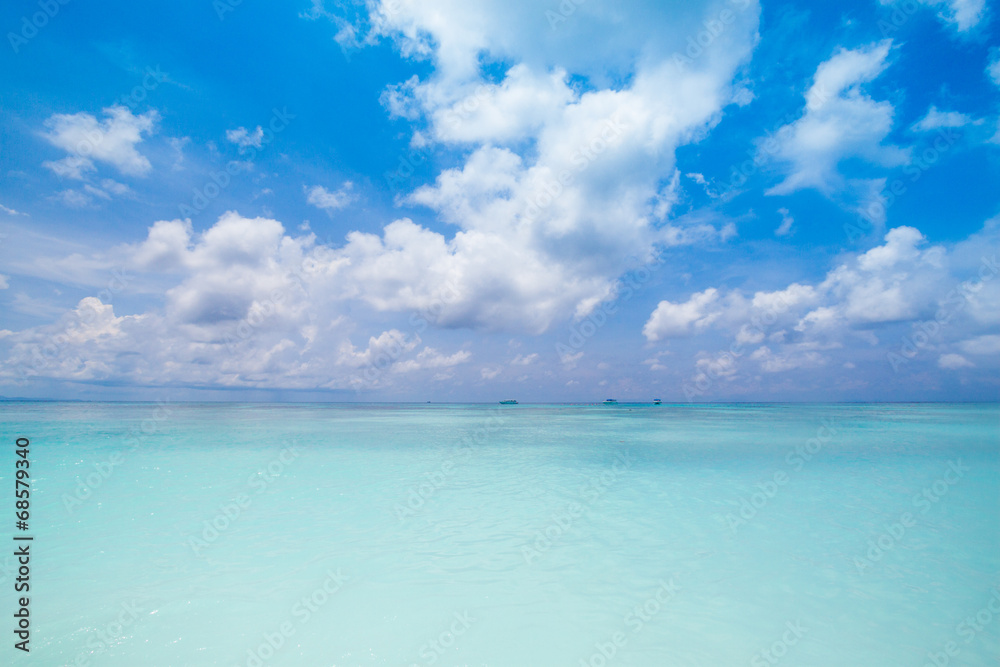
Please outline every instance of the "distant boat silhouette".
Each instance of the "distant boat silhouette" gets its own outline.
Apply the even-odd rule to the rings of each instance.
[[[608,405],[616,404],[619,402],[615,399],[609,398],[604,400],[603,404]]]
[[[505,399],[498,402],[501,404],[506,405],[517,405],[518,401],[515,399]]]

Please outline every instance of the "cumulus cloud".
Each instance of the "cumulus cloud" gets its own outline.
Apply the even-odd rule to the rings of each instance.
[[[111,307],[92,296],[80,301],[75,309],[63,315],[57,323],[11,334],[8,338],[12,344],[9,355],[0,377],[19,380],[38,375],[81,381],[100,380],[115,376],[116,370],[113,360],[119,354],[128,352],[119,345],[127,338],[128,333],[141,330],[146,323],[144,316],[116,317]]]
[[[263,137],[263,131],[262,127],[258,125],[255,130],[249,132],[246,128],[241,126],[235,129],[226,130],[226,136],[227,140],[243,148],[252,147],[261,149]]]
[[[920,4],[934,8],[939,8],[938,17],[947,24],[951,25],[960,33],[969,31],[981,22],[986,14],[986,5],[985,0],[917,0]],[[881,4],[900,4],[902,0],[881,0]]]
[[[929,244],[917,228],[902,226],[886,232],[882,244],[863,252],[848,254],[816,284],[794,283],[781,290],[755,292],[751,298],[737,289],[724,292],[713,287],[693,294],[685,301],[661,301],[646,322],[643,333],[650,342],[718,330],[739,350],[759,346],[747,357],[767,373],[826,365],[829,352],[847,347],[856,349],[859,341],[872,346],[879,345],[882,331],[897,330],[895,347],[890,336],[888,351],[897,353],[915,340],[944,356],[940,367],[951,369],[965,366],[965,356],[996,356],[1000,349],[1000,336],[989,332],[1000,320],[995,310],[1000,307],[1000,268],[991,249],[1000,246],[1000,223],[990,220],[980,232],[950,248]],[[720,368],[712,368],[715,377],[725,375]]]
[[[661,247],[723,240],[733,235],[733,226],[667,221],[677,178],[673,150],[701,136],[717,122],[721,109],[736,96],[731,79],[754,48],[759,8],[755,2],[738,3],[738,19],[696,60],[680,67],[671,56],[687,47],[687,36],[705,28],[701,23],[734,3],[722,2],[635,5],[619,31],[606,32],[607,8],[581,8],[579,18],[552,41],[534,3],[487,2],[475,7],[444,0],[433,2],[370,3],[365,14],[337,19],[339,34],[354,47],[390,39],[405,57],[433,60],[433,73],[388,86],[382,100],[391,115],[427,125],[420,133],[422,142],[463,146],[464,160],[406,196],[406,202],[430,208],[454,230],[446,235],[403,218],[387,223],[380,233],[351,232],[341,247],[319,246],[310,236],[290,237],[278,221],[227,214],[199,236],[186,221],[156,221],[145,240],[126,249],[130,268],[171,276],[160,316],[178,330],[207,344],[255,312],[275,311],[291,329],[271,341],[260,326],[254,329],[276,356],[289,355],[286,339],[310,345],[324,336],[324,326],[343,327],[337,304],[355,301],[378,313],[419,312],[431,326],[540,333],[559,319],[583,316],[610,294],[630,257],[651,260]],[[346,207],[354,195],[349,183],[334,191],[316,185],[306,190],[309,203],[329,211]],[[229,141],[242,147],[261,146],[263,130],[239,127],[226,132]],[[492,58],[510,63],[498,76],[488,75],[483,64]],[[651,38],[646,27],[652,17],[672,27]],[[369,352],[356,351],[344,337],[342,364]],[[584,89],[568,82],[579,74],[590,81]],[[333,16],[316,4],[309,17]]]
[[[568,73],[561,68],[549,73],[537,73],[521,62],[509,69],[500,83],[481,83],[471,90],[456,91],[460,97],[449,104],[449,100],[456,92],[441,90],[448,82],[434,82],[423,87],[416,85],[414,90],[430,113],[435,137],[443,142],[466,143],[507,143],[535,136],[542,128],[559,120],[566,106],[576,101],[577,96],[568,84]]]
[[[321,209],[331,212],[345,208],[355,201],[357,197],[353,191],[353,183],[350,181],[345,181],[340,188],[335,191],[329,191],[325,187],[317,185],[311,188],[305,187],[308,203]]]
[[[710,374],[714,377],[731,378],[735,376],[738,370],[736,366],[735,360],[732,356],[723,353],[714,356],[702,354],[697,360],[695,365],[698,373],[708,376]]]
[[[825,310],[809,311],[796,327],[802,331],[815,327],[825,320],[838,320],[853,324],[868,324],[915,319],[931,302],[928,298],[934,283],[945,276],[943,248],[937,247],[921,249],[926,240],[919,231],[910,227],[899,227],[889,231],[882,246],[878,246],[837,267],[817,287],[818,292],[826,296]]]
[[[650,341],[656,341],[665,338],[686,336],[706,328],[721,315],[719,311],[712,311],[712,307],[718,302],[719,294],[715,288],[710,288],[702,292],[692,295],[688,301],[681,303],[674,303],[667,301],[661,301],[644,326],[643,335]]]
[[[518,355],[509,363],[512,365],[520,365],[525,366],[530,365],[537,361],[539,357],[538,353],[533,353],[526,355]]]
[[[957,29],[961,32],[967,31],[979,24],[986,14],[986,5],[985,0],[946,0],[946,4],[950,11],[946,16],[951,21],[955,24]],[[940,0],[936,0],[933,4],[939,4]]]
[[[962,368],[970,368],[975,366],[962,356],[955,353],[948,353],[940,356],[938,360],[938,366],[943,369],[950,370],[956,370]]]
[[[419,336],[411,337],[396,329],[382,332],[379,336],[370,337],[365,350],[359,350],[349,341],[344,341],[339,350],[338,361],[348,367],[357,368],[366,366],[381,367],[388,365],[404,353],[415,349],[420,342]]]
[[[991,80],[996,86],[1000,86],[1000,49],[994,49],[991,55],[991,59],[987,67],[987,74]]]
[[[3,377],[11,379],[23,374],[62,379],[210,386],[350,389],[386,385],[413,377],[425,382],[431,375],[467,364],[474,352],[423,343],[419,334],[429,327],[511,328],[524,332],[544,329],[555,316],[570,318],[579,295],[565,300],[565,291],[575,288],[560,278],[568,268],[539,261],[527,277],[507,270],[518,257],[512,249],[496,248],[503,238],[462,231],[452,242],[405,219],[390,224],[381,234],[351,233],[341,246],[319,245],[312,233],[290,234],[279,221],[227,213],[201,233],[185,220],[157,221],[141,241],[113,248],[102,260],[105,272],[120,265],[137,287],[153,275],[162,287],[163,303],[137,314],[118,314],[108,299],[86,298],[56,323],[7,334]],[[1000,340],[994,332],[1000,321],[1000,284],[983,249],[999,245],[1000,224],[991,222],[978,234],[949,248],[929,244],[916,228],[898,227],[886,233],[883,243],[867,251],[847,254],[816,283],[799,282],[746,295],[737,289],[710,288],[658,304],[641,332],[650,343],[720,331],[748,350],[743,360],[767,374],[822,367],[849,339],[875,345],[888,324],[917,327],[943,309],[947,318],[928,345],[945,368],[958,368],[954,354],[981,367],[996,355]],[[713,378],[736,378],[739,363],[724,355],[705,353],[695,361],[695,372]],[[407,325],[366,330],[360,319],[345,314],[365,310],[399,316]],[[489,381],[502,375],[505,365],[489,364],[473,371]],[[537,352],[515,356],[507,366],[517,368],[537,364]],[[41,351],[54,340],[59,351],[48,359]],[[655,370],[667,370],[658,353],[649,364]],[[494,261],[477,262],[488,250],[499,253]],[[571,367],[583,354],[579,352],[562,362]],[[488,248],[467,248],[479,238]],[[968,279],[979,275],[987,278],[972,286]],[[542,275],[560,275],[554,280],[537,280]]]
[[[812,85],[807,92],[804,116],[778,131],[772,145],[764,146],[786,165],[788,174],[782,182],[768,190],[767,194],[784,195],[806,188],[814,188],[828,194],[844,188],[846,184],[837,166],[844,160],[857,157],[881,166],[895,166],[905,162],[909,152],[896,146],[883,144],[893,125],[894,107],[888,102],[875,100],[862,90],[862,85],[875,79],[886,69],[892,40],[886,40],[857,49],[841,49],[817,68]]]
[[[957,112],[942,112],[932,105],[925,116],[912,126],[913,131],[924,132],[931,131],[943,128],[953,128],[962,127],[973,122],[973,119],[967,115]]]
[[[819,297],[814,287],[793,283],[786,288],[770,292],[760,291],[748,298],[737,289],[724,294],[714,287],[692,295],[686,302],[676,303],[661,301],[644,326],[643,333],[648,341],[683,337],[702,332],[711,327],[736,328],[736,339],[744,343],[760,343],[763,339],[763,333],[745,323],[751,318],[762,313],[779,314],[816,303]]]
[[[159,116],[155,110],[136,116],[127,107],[114,106],[103,109],[106,119],[100,121],[92,115],[84,112],[73,114],[55,114],[44,122],[47,131],[41,135],[55,146],[71,154],[59,161],[45,162],[46,166],[58,174],[70,178],[82,178],[84,172],[94,170],[94,161],[110,164],[123,174],[131,176],[144,176],[153,168],[148,159],[136,149],[143,140],[143,135],[152,134]]]
[[[123,196],[131,193],[130,188],[126,185],[113,180],[114,179],[102,179],[100,183],[101,187],[106,191],[119,196]]]
[[[971,355],[1000,355],[1000,335],[992,334],[980,336],[960,342],[958,346],[965,353]]]
[[[378,385],[385,375],[454,367],[471,359],[470,350],[446,351],[428,347],[418,351],[421,340],[412,322],[408,330],[389,329],[370,336],[366,347],[358,349],[350,341],[357,325],[343,316],[347,301],[364,300],[369,277],[366,267],[352,264],[349,255],[362,249],[317,245],[314,235],[290,236],[280,222],[266,218],[244,218],[230,211],[204,232],[195,233],[189,220],[160,221],[151,226],[144,240],[114,248],[102,261],[108,272],[119,265],[134,284],[155,274],[166,286],[162,305],[139,314],[118,316],[107,299],[88,297],[56,324],[12,333],[8,341],[11,346],[3,377],[10,379],[19,373],[64,379],[99,380],[112,377],[142,384],[174,383],[238,387],[271,386],[342,389]],[[398,294],[398,302],[380,305],[406,311],[416,304],[426,305],[419,329],[435,319],[435,303],[427,294]],[[39,361],[40,350],[55,340],[59,349],[52,359]],[[373,382],[366,377],[369,368],[375,369]],[[381,285],[387,294],[397,285]],[[451,295],[443,295],[438,303],[446,303]]]
[[[673,151],[707,133],[736,94],[732,79],[755,45],[759,8],[755,2],[738,3],[735,21],[697,58],[679,66],[674,56],[688,48],[687,38],[733,2],[679,3],[640,3],[613,11],[601,6],[579,6],[573,20],[553,35],[534,3],[489,1],[473,7],[452,1],[372,3],[366,16],[340,17],[354,22],[358,45],[390,39],[405,57],[433,61],[433,73],[388,85],[381,99],[390,116],[414,122],[418,144],[461,145],[467,158],[402,198],[406,203],[428,207],[457,230],[452,237],[433,232],[403,219],[386,226],[384,236],[352,235],[347,252],[353,265],[365,262],[402,282],[421,262],[431,270],[408,280],[407,296],[434,292],[431,283],[462,285],[463,295],[442,316],[446,325],[500,326],[538,333],[566,314],[581,316],[607,295],[631,256],[649,260],[660,247],[728,238],[733,228],[678,224],[668,220],[679,178]],[[394,291],[371,299],[377,307],[395,307],[401,298]],[[652,38],[643,26],[654,19],[669,27]],[[483,63],[507,62],[498,76],[489,75]],[[572,76],[587,76],[588,86],[571,86]],[[487,297],[485,304],[474,305],[473,295]],[[616,31],[605,30],[613,12]]]

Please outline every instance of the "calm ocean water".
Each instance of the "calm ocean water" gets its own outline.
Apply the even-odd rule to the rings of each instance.
[[[734,665],[997,665],[1000,654],[1000,408],[996,405],[852,405],[562,406],[0,403],[0,482],[5,492],[4,554],[12,553],[14,438],[31,440],[31,654],[14,656],[13,664],[118,666],[249,665],[717,666]],[[12,643],[14,558],[0,558],[6,641]]]

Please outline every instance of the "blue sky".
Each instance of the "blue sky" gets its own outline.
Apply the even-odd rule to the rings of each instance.
[[[979,0],[759,4],[751,0],[692,2],[420,2],[180,3],[170,7],[52,2],[5,4],[0,81],[0,395],[49,398],[490,401],[512,396],[525,401],[630,400],[997,400],[1000,359],[1000,187],[1000,63],[994,6]]]

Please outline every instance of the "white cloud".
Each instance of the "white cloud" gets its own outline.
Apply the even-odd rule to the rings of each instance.
[[[324,7],[324,0],[312,0],[310,10],[299,13],[299,17],[311,20],[326,18],[330,20],[338,27],[334,39],[346,54],[349,50],[358,48],[363,45],[362,37],[358,33],[358,29],[352,24],[351,20],[358,20],[358,16],[352,16],[350,20],[329,11]],[[340,4],[339,10],[348,11],[357,7],[357,5]],[[364,5],[360,5],[363,11]]]
[[[61,177],[82,180],[86,178],[85,173],[96,169],[91,160],[78,156],[71,155],[56,161],[44,161],[43,165],[57,175]]]
[[[626,266],[658,257],[666,246],[724,241],[736,228],[713,215],[674,213],[683,202],[676,152],[683,146],[697,146],[730,110],[753,99],[746,68],[757,42],[757,2],[572,3],[575,15],[553,30],[540,4],[526,0],[385,0],[339,7],[365,14],[339,20],[335,40],[352,49],[383,39],[416,60],[418,75],[386,87],[382,100],[389,116],[443,168],[396,201],[427,208],[411,218],[377,220],[334,244],[320,244],[301,220],[289,221],[292,232],[272,216],[245,218],[231,211],[215,221],[160,220],[128,246],[67,257],[65,263],[107,285],[110,267],[122,265],[134,279],[129,289],[151,300],[147,311],[129,316],[121,303],[83,302],[59,326],[81,332],[44,374],[55,377],[132,379],[138,383],[351,388],[369,367],[379,370],[377,382],[425,382],[465,374],[466,380],[544,376],[539,355],[497,345],[496,358],[481,359],[477,340],[451,348],[457,328],[537,334],[584,317],[613,292]],[[649,342],[689,336],[671,348],[696,348],[718,333],[747,347],[742,361],[767,374],[832,364],[842,341],[862,341],[869,358],[856,360],[859,377],[877,356],[867,345],[892,345],[939,309],[949,290],[975,273],[954,248],[930,247],[918,230],[903,226],[869,252],[845,252],[815,277],[771,284],[774,273],[762,270],[747,281],[764,287],[745,293],[729,286],[742,275],[738,267],[708,284],[658,296],[642,332]],[[828,194],[845,189],[871,196],[883,191],[887,180],[839,173],[862,163],[897,165],[907,152],[886,143],[893,126],[893,92],[874,96],[866,85],[877,80],[892,58],[889,41],[854,50],[841,49],[817,68],[800,118],[777,138],[785,179],[774,191],[816,188]],[[997,322],[997,281],[972,294],[925,358],[930,366],[943,353],[961,353],[982,367]],[[71,153],[45,167],[81,182],[63,196],[86,203],[130,194],[128,187],[103,175],[99,157]],[[308,204],[330,211],[343,210],[356,195],[350,183],[328,189],[311,182],[303,191]],[[738,364],[731,357],[707,352],[696,357],[695,370],[709,378],[736,378]],[[723,7],[738,16],[702,52],[678,60],[697,39]],[[29,359],[31,347],[60,332],[42,327],[14,333],[13,362]],[[809,220],[783,208],[766,230],[785,238]],[[226,141],[241,147],[262,146],[265,132],[259,127],[227,130]],[[932,108],[914,128],[928,129],[969,119]],[[646,354],[646,365],[666,379],[686,361]],[[615,371],[615,364],[597,364],[598,340],[586,369]],[[88,311],[98,314],[93,331],[77,321]],[[583,351],[562,358],[567,368],[583,358]],[[184,140],[171,141],[180,165]],[[694,184],[709,185],[702,174],[690,172]],[[327,15],[317,3],[311,16]]]
[[[0,210],[9,215],[14,216],[28,216],[28,214],[24,213],[0,204]]]
[[[666,371],[669,367],[662,362],[664,357],[670,356],[670,351],[666,350],[659,352],[652,357],[642,361],[642,364],[648,365],[651,371]]]
[[[949,19],[953,21],[959,31],[966,31],[977,25],[984,18],[986,11],[986,7],[985,0],[947,0],[947,4],[951,11]]]
[[[886,244],[871,249],[861,255],[858,259],[859,266],[863,269],[869,271],[892,267],[903,261],[911,261],[919,256],[920,252],[916,247],[925,241],[923,235],[916,229],[912,227],[898,227],[890,231],[885,237]]]
[[[949,10],[938,13],[940,17],[948,22],[953,23],[959,32],[965,32],[976,26],[984,17],[986,8],[984,0],[921,0],[926,4],[934,6],[944,4]]]
[[[643,335],[650,341],[656,341],[661,339],[686,336],[704,329],[720,316],[718,310],[713,308],[718,302],[719,294],[716,289],[710,288],[702,292],[693,294],[688,301],[681,303],[674,303],[667,301],[660,302],[643,328]]]
[[[340,346],[338,359],[339,363],[352,368],[359,368],[367,366],[382,368],[390,365],[403,354],[413,350],[420,342],[419,336],[408,336],[399,330],[394,329],[380,333],[379,337],[370,336],[366,349],[362,351],[357,350],[348,340]]]
[[[159,116],[155,109],[136,117],[127,107],[114,106],[103,109],[106,118],[101,122],[88,113],[66,114],[55,114],[43,123],[48,131],[42,135],[52,144],[68,152],[69,156],[58,162],[48,162],[44,164],[58,174],[73,178],[80,178],[83,172],[93,169],[93,160],[108,163],[127,176],[144,176],[150,171],[151,165],[148,159],[137,150],[137,145],[142,142],[144,134],[152,134]]]
[[[183,164],[185,159],[184,148],[190,141],[190,137],[185,137],[178,138],[174,137],[168,138],[168,143],[174,154],[174,161],[172,166],[172,170],[177,171],[183,169]]]
[[[112,179],[105,178],[100,181],[100,188],[88,182],[82,184],[83,193],[69,188],[57,194],[56,198],[62,201],[66,205],[74,207],[84,207],[91,203],[92,199],[88,195],[105,200],[110,200],[113,194],[118,196],[129,195],[131,191],[129,187]],[[89,160],[70,156],[56,162],[46,162],[42,164],[49,168],[56,174],[61,176],[85,181],[89,180],[85,172],[94,170],[93,163]]]
[[[310,188],[305,188],[308,203],[329,212],[345,208],[358,198],[353,191],[353,183],[350,181],[345,181],[340,188],[332,192],[321,186],[317,185]]]
[[[875,230],[884,234],[887,212],[885,190],[887,179],[886,177],[867,179],[850,179],[847,184],[848,191],[852,194],[856,202],[852,212],[864,219],[871,221]]]
[[[56,324],[15,333],[8,337],[14,342],[9,357],[0,375],[9,379],[23,376],[40,375],[81,381],[106,379],[114,374],[114,369],[108,360],[121,350],[114,349],[127,338],[127,332],[134,327],[142,327],[145,323],[143,316],[115,317],[112,307],[93,297],[88,297],[80,301],[76,309],[68,312]],[[43,365],[37,362],[38,349],[43,345],[57,348],[58,354],[48,354]]]
[[[560,356],[560,360],[564,365],[567,370],[571,370],[575,368],[577,363],[584,355],[583,350],[575,353],[565,353]]]
[[[438,368],[449,368],[469,361],[472,356],[468,350],[461,350],[450,355],[441,354],[433,348],[426,347],[412,359],[397,364],[392,368],[396,372],[410,372],[418,370]]]
[[[996,86],[1000,87],[1000,48],[991,49],[991,58],[988,64],[986,72],[990,79]],[[994,144],[1000,145],[1000,117],[996,121],[996,131],[989,141]]]
[[[696,368],[698,372],[703,374],[708,377],[713,377],[730,378],[736,375],[738,369],[734,358],[729,354],[723,353],[715,356],[703,356],[696,361]]]
[[[57,362],[39,372],[50,377],[130,380],[232,386],[328,387],[381,386],[458,366],[472,359],[472,351],[425,347],[413,327],[379,327],[361,350],[350,342],[362,325],[344,314],[374,309],[376,321],[415,311],[421,326],[542,331],[556,318],[569,318],[580,296],[564,299],[575,286],[561,279],[569,269],[540,262],[525,274],[508,270],[516,262],[525,267],[520,245],[502,249],[503,237],[463,231],[452,242],[405,219],[390,224],[381,235],[353,232],[342,247],[318,246],[312,233],[291,236],[277,220],[243,217],[230,211],[208,229],[196,234],[189,221],[160,221],[151,226],[144,241],[111,249],[102,261],[76,255],[72,265],[86,268],[105,284],[112,268],[123,266],[133,288],[163,294],[163,304],[138,315],[115,316],[110,304],[90,301],[77,308],[103,313],[101,332],[66,347]],[[765,346],[750,359],[768,373],[828,364],[826,353],[852,338],[877,343],[876,327],[893,322],[920,322],[945,304],[950,289],[978,270],[983,246],[995,245],[999,231],[988,225],[983,233],[950,249],[928,245],[918,230],[905,227],[890,230],[883,244],[863,253],[848,254],[817,284],[792,283],[784,288],[747,295],[708,288],[684,299],[660,302],[642,331],[650,341],[720,330],[746,345]],[[991,351],[1000,299],[999,279],[971,292],[937,346],[957,345],[964,355]],[[72,315],[57,326],[14,332],[8,367],[29,364],[33,350],[64,328],[79,327]],[[718,355],[707,355],[695,369],[712,377],[734,377],[732,362]],[[474,369],[478,377],[492,380],[505,366],[490,364]],[[517,367],[538,362],[537,353],[517,355],[508,365]],[[363,379],[370,366],[379,370],[373,381]],[[562,361],[568,369],[581,357],[579,353]],[[497,259],[481,261],[490,252],[498,252]]]
[[[987,73],[991,80],[995,85],[1000,86],[1000,49],[994,49],[991,54],[991,59],[987,67]]]
[[[290,236],[279,221],[265,218],[245,218],[228,211],[209,229],[197,234],[188,220],[157,221],[141,242],[119,246],[99,255],[78,255],[53,263],[59,270],[93,274],[93,283],[103,286],[120,266],[132,278],[128,289],[163,294],[163,304],[145,313],[142,329],[124,327],[126,337],[118,341],[120,349],[141,351],[157,340],[157,353],[136,367],[133,357],[107,354],[107,372],[135,379],[143,372],[142,382],[187,382],[243,386],[353,387],[362,368],[383,352],[390,355],[390,363],[410,372],[456,365],[471,358],[472,351],[415,353],[419,338],[413,330],[390,329],[372,337],[367,348],[356,350],[349,339],[353,324],[343,316],[348,309],[371,312],[376,320],[415,313],[422,327],[466,327],[533,332],[544,331],[556,317],[569,318],[584,295],[600,292],[600,281],[588,282],[564,266],[538,258],[525,258],[521,244],[507,242],[502,236],[477,233],[458,234],[452,242],[405,219],[390,223],[381,235],[352,232],[340,248],[317,244],[313,235]],[[47,335],[43,329],[21,331],[26,345]],[[536,362],[537,357],[527,353],[516,360],[518,365]],[[15,364],[31,352],[26,348],[12,356]]]
[[[417,120],[421,115],[420,103],[417,97],[417,90],[420,83],[418,75],[414,75],[403,82],[387,86],[380,97],[380,101],[389,113],[390,118],[400,118],[410,120]]]
[[[102,179],[100,183],[103,189],[115,195],[122,196],[129,194],[131,192],[130,188],[126,185],[113,180],[114,179]]]
[[[684,175],[689,178],[702,187],[703,190],[711,197],[718,194],[711,188],[709,183],[702,173],[692,172]]]
[[[957,112],[943,112],[938,110],[935,106],[931,106],[926,115],[919,121],[912,126],[912,129],[919,132],[924,132],[931,131],[943,128],[953,128],[962,127],[975,121],[972,118],[965,114]]]
[[[315,245],[313,236],[288,237],[279,223],[265,219],[247,219],[228,213],[207,231],[195,236],[188,221],[161,221],[152,227],[145,242],[117,247],[106,261],[107,270],[123,261],[130,289],[140,286],[150,270],[172,277],[174,286],[166,290],[163,306],[138,315],[116,316],[111,305],[91,296],[54,324],[11,333],[9,354],[0,376],[11,380],[21,374],[93,382],[110,378],[139,383],[229,386],[349,389],[385,386],[403,374],[424,378],[423,374],[464,364],[473,356],[469,350],[442,352],[429,346],[414,354],[422,341],[415,331],[392,328],[370,337],[362,350],[351,345],[350,329],[358,325],[343,318],[338,293],[331,289],[340,260],[327,248]],[[55,341],[58,349],[43,365],[32,363],[41,348]]]
[[[964,352],[971,355],[1000,355],[1000,335],[991,334],[976,337],[959,343],[959,348]]]
[[[837,299],[837,313],[850,322],[861,323],[891,322],[915,318],[928,303],[927,295],[934,294],[933,285],[944,277],[943,263],[943,251],[939,246],[923,250],[918,248],[926,241],[919,231],[910,227],[900,227],[890,230],[885,237],[886,244],[874,248],[858,257],[854,266],[845,263],[830,273],[818,289]]]
[[[9,277],[0,273],[0,289],[9,289]]]
[[[131,248],[129,253],[132,265],[142,271],[176,271],[186,266],[192,230],[190,221],[172,220],[174,221],[159,221],[147,230],[147,239]]]
[[[414,122],[414,141],[422,145],[460,144],[468,149],[461,163],[440,173],[434,181],[401,198],[404,202],[428,207],[457,230],[453,237],[431,232],[404,219],[389,224],[383,237],[353,234],[345,251],[353,266],[379,266],[367,298],[379,309],[422,298],[447,284],[462,285],[458,305],[445,307],[442,322],[538,332],[569,312],[581,316],[608,295],[628,256],[650,259],[657,247],[727,239],[734,229],[706,224],[683,225],[666,221],[678,184],[674,150],[703,136],[720,118],[721,110],[736,97],[733,77],[755,46],[759,8],[754,1],[737,4],[734,20],[698,58],[680,67],[672,57],[688,48],[688,37],[704,30],[704,23],[735,3],[640,3],[612,10],[598,5],[578,7],[572,21],[553,33],[534,2],[489,0],[472,7],[454,0],[370,2],[368,16],[337,19],[354,21],[357,44],[391,38],[406,57],[432,60],[433,73],[388,86],[381,100],[391,116]],[[506,62],[500,76],[487,76],[483,63]],[[587,86],[569,85],[573,76],[586,76]],[[653,22],[667,27],[651,36],[647,27]],[[486,303],[475,300],[475,295],[488,295]],[[616,30],[605,29],[613,18]]]
[[[69,207],[76,208],[84,208],[91,204],[92,199],[85,194],[73,189],[67,189],[56,193],[54,198],[58,201]]]
[[[462,96],[453,102],[431,107],[431,116],[435,135],[438,140],[446,142],[489,142],[506,143],[534,136],[544,127],[560,120],[566,106],[574,102],[577,96],[567,83],[567,72],[561,69],[545,74],[535,73],[522,63],[510,68],[499,84],[479,84],[474,90],[459,92]],[[422,89],[418,87],[418,94],[435,99],[440,97],[443,102],[454,93],[437,90],[448,83],[436,83]]]
[[[778,211],[782,217],[782,223],[775,229],[774,234],[780,237],[787,236],[792,233],[792,227],[794,223],[794,220],[787,208],[779,208]]]
[[[765,337],[764,332],[748,324],[743,324],[737,332],[735,339],[738,344],[745,345],[749,344],[752,345],[758,344],[764,340]]]
[[[757,291],[749,300],[737,289],[724,294],[713,287],[692,295],[687,302],[679,303],[661,301],[644,326],[643,333],[647,340],[654,341],[665,338],[679,338],[702,332],[711,327],[734,328],[737,342],[755,344],[762,341],[764,337],[760,331],[746,324],[748,320],[762,316],[777,318],[797,309],[813,305],[819,301],[819,295],[815,287],[793,283],[784,289],[769,292]]]
[[[258,125],[252,132],[241,126],[235,129],[231,129],[226,131],[227,140],[243,148],[250,147],[261,148],[263,137],[263,131],[262,127]]]
[[[974,367],[974,365],[962,356],[954,353],[948,353],[940,356],[938,360],[938,366],[943,369],[950,370],[954,370],[962,368],[967,368]]]
[[[837,168],[840,162],[849,158],[859,157],[877,165],[892,166],[904,163],[909,155],[907,151],[895,146],[882,144],[892,128],[894,108],[888,101],[877,102],[862,91],[861,85],[877,78],[888,65],[887,60],[891,46],[891,39],[853,50],[841,49],[817,68],[812,85],[806,94],[805,114],[798,120],[780,129],[775,137],[763,142],[761,147],[786,164],[789,172],[784,181],[768,190],[768,194],[785,195],[804,188],[814,188],[829,194],[844,187],[845,183]]]
[[[110,200],[111,196],[106,192],[94,186],[86,183],[83,187],[84,191],[92,195],[105,200]]]
[[[775,353],[766,345],[756,350],[750,355],[750,359],[757,361],[764,372],[771,373],[778,373],[803,368],[813,368],[821,366],[827,362],[817,351],[796,349],[792,347],[783,353]]]
[[[779,313],[791,309],[816,303],[817,297],[817,291],[811,286],[793,283],[784,289],[770,292],[759,291],[755,293],[750,304],[754,308],[762,312]]]
[[[530,365],[537,361],[540,356],[536,353],[532,353],[527,355],[518,355],[509,363],[512,365],[523,365],[525,366]]]
[[[915,2],[929,7],[942,8],[937,15],[940,20],[947,24],[952,26],[959,32],[966,32],[980,23],[986,14],[985,0],[915,0]],[[880,0],[882,5],[898,5],[908,13],[913,13],[916,7],[911,4],[908,8],[904,0]]]
[[[980,232],[951,247],[929,246],[921,233],[913,227],[898,227],[885,234],[883,244],[861,253],[849,253],[816,284],[793,283],[781,290],[756,292],[750,299],[737,290],[726,292],[713,288],[693,293],[687,301],[661,301],[642,329],[648,341],[718,331],[739,348],[768,343],[749,356],[767,373],[826,365],[827,352],[847,347],[856,352],[858,341],[877,347],[882,337],[891,351],[898,351],[901,342],[892,348],[893,335],[882,336],[880,332],[898,330],[895,340],[910,340],[917,332],[928,337],[922,344],[935,349],[955,346],[966,355],[997,357],[1000,352],[1000,337],[993,333],[1000,322],[1000,278],[987,248],[1000,246],[1000,224],[989,220]],[[958,363],[951,356],[943,363]],[[715,376],[723,374],[716,367]],[[698,372],[709,372],[699,366]]]

